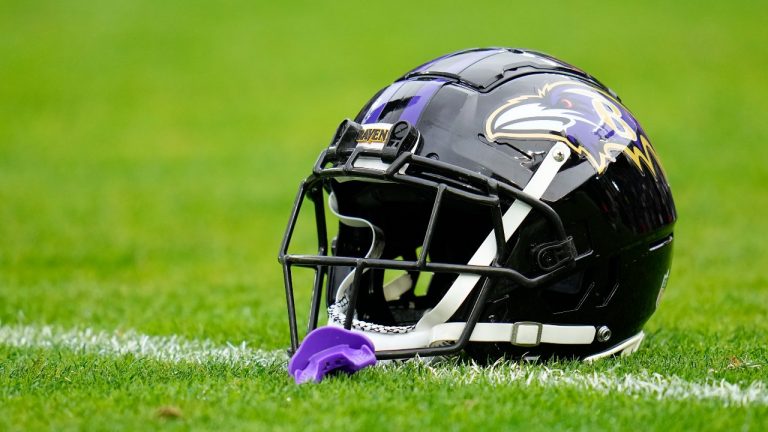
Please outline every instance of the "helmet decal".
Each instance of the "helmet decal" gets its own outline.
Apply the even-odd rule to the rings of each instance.
[[[655,178],[656,170],[653,160],[658,164],[655,151],[634,119],[613,97],[591,86],[576,81],[568,80],[546,84],[534,94],[520,96],[509,100],[490,114],[485,123],[485,135],[488,140],[495,141],[501,138],[520,139],[549,139],[566,143],[577,153],[586,157],[598,173],[603,173],[608,164],[614,161],[617,154],[624,152],[638,169],[647,168]]]
[[[364,143],[370,144],[377,143],[384,143],[387,141],[392,124],[375,123],[371,124],[363,125],[356,138],[356,142],[359,144]]]

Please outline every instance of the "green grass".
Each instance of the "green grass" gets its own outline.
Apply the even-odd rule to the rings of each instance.
[[[17,374],[0,374],[0,383],[14,382],[11,386],[4,385],[0,394],[9,399],[5,409],[11,413],[0,421],[0,427],[19,423],[31,428],[45,428],[55,418],[55,428],[117,429],[177,427],[186,428],[308,430],[369,429],[408,430],[419,428],[430,430],[441,425],[448,429],[500,429],[521,428],[537,430],[620,429],[640,424],[652,429],[700,430],[710,428],[732,429],[742,425],[760,430],[764,413],[749,407],[723,407],[720,402],[658,401],[654,399],[589,395],[568,387],[527,386],[515,380],[501,386],[484,377],[468,385],[435,376],[432,369],[418,364],[365,370],[351,377],[343,376],[325,381],[321,386],[297,386],[287,380],[281,366],[230,367],[218,365],[172,364],[126,357],[107,359],[96,356],[54,351],[1,349]],[[181,418],[164,418],[157,409],[171,405],[180,411]],[[646,358],[621,365],[622,369],[632,369],[656,360]],[[467,365],[453,368],[451,378],[472,372]],[[565,364],[568,370],[584,370],[583,365]],[[452,368],[446,365],[435,368]]]
[[[674,268],[663,304],[647,327],[651,337],[635,357],[592,365],[554,364],[567,370],[674,375],[691,381],[724,380],[742,385],[768,380],[768,256],[765,252],[768,170],[765,152],[768,51],[762,2],[700,2],[694,6],[655,1],[638,4],[581,2],[528,5],[507,2],[460,4],[270,2],[10,1],[0,6],[0,323],[122,330],[215,341],[247,341],[250,346],[272,350],[288,344],[281,276],[275,256],[297,185],[342,118],[353,116],[368,97],[410,67],[457,48],[492,45],[529,47],[548,52],[588,70],[614,89],[641,120],[663,160],[679,210]],[[768,406],[728,407],[716,401],[676,401],[509,383],[452,384],[415,365],[371,370],[298,388],[279,367],[200,365],[121,357],[106,357],[63,349],[0,347],[0,429],[358,429],[538,429],[768,430]],[[179,406],[183,417],[175,419],[156,415],[161,406]]]

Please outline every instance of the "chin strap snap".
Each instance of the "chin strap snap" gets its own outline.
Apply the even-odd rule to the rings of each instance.
[[[577,253],[573,238],[569,236],[566,240],[544,243],[537,246],[531,251],[540,269],[546,272],[551,271],[568,262],[576,259]]]

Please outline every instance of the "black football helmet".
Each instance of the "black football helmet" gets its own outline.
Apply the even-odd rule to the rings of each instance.
[[[643,129],[612,91],[586,72],[542,53],[519,49],[488,48],[467,50],[443,56],[414,69],[377,93],[352,120],[343,121],[327,148],[320,155],[310,176],[301,183],[279,254],[284,273],[292,351],[298,349],[299,333],[294,304],[293,267],[307,267],[315,270],[307,330],[317,328],[324,294],[329,326],[341,326],[369,337],[379,359],[442,355],[465,351],[476,358],[555,356],[593,359],[636,350],[643,337],[642,327],[656,309],[669,275],[676,213],[670,189],[656,153]],[[318,253],[298,254],[288,250],[304,200],[313,202],[318,236]],[[328,219],[336,233],[328,235]]]

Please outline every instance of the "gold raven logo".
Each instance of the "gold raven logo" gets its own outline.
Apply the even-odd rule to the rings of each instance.
[[[647,168],[655,178],[656,167],[660,167],[655,151],[640,127],[629,112],[610,95],[585,84],[575,81],[560,81],[545,85],[534,94],[520,96],[509,100],[490,114],[485,124],[485,136],[490,142],[502,139],[546,139],[564,142],[578,154],[586,158],[598,173],[602,173],[618,154],[625,153],[638,169]]]

